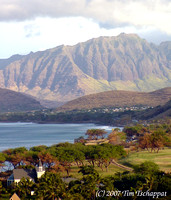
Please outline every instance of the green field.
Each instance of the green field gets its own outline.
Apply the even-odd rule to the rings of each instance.
[[[156,152],[150,153],[147,151],[133,152],[129,153],[129,155],[125,158],[121,160],[120,161],[121,164],[124,164],[130,166],[136,165],[141,163],[145,161],[152,161],[159,165],[160,169],[161,170],[167,172],[171,172],[171,148],[166,148],[162,150],[160,150],[157,154]]]
[[[109,175],[113,175],[117,172],[124,172],[125,170],[118,167],[112,164],[111,164],[108,169],[108,171],[105,170],[105,168],[103,172],[101,169],[102,168],[96,167],[95,168],[99,173],[101,177],[107,176]],[[77,172],[80,170],[77,166],[72,166],[70,174],[71,176],[77,178],[81,178],[82,176],[82,174]],[[64,171],[64,173],[61,173],[66,176],[67,175]]]
[[[152,161],[159,165],[160,169],[161,170],[167,172],[171,172],[171,148],[166,148],[162,150],[160,150],[157,154],[156,152],[150,153],[148,151],[130,152],[128,156],[127,157],[120,160],[117,162],[125,166],[132,167],[135,165],[140,164],[143,162],[148,161]],[[95,167],[95,168],[99,173],[101,177],[107,176],[109,175],[113,175],[118,172],[124,172],[125,170],[113,164],[111,164],[108,169],[108,171],[105,170],[105,168],[103,172],[100,167]],[[82,176],[82,174],[77,172],[80,170],[76,165],[75,165],[71,167],[70,176],[77,178],[81,178]],[[64,172],[60,175],[64,176],[67,176],[66,172]]]

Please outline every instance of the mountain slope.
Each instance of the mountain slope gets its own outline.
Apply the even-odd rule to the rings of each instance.
[[[165,104],[161,106],[154,107],[154,108],[143,111],[140,113],[136,115],[136,119],[146,120],[153,119],[160,119],[167,118],[165,117],[171,118],[171,100],[169,101]]]
[[[171,87],[170,87],[147,93],[145,92],[122,91],[111,91],[103,92],[95,94],[88,95],[71,101],[62,106],[57,109],[59,111],[73,110],[90,109],[95,108],[122,107],[126,106],[126,107],[139,105],[150,106],[155,106],[164,104],[171,99]]]
[[[43,108],[38,101],[37,101],[31,97],[23,94],[6,89],[4,89],[0,88],[0,112],[12,112],[19,111],[17,112],[23,111],[27,111],[38,110]]]
[[[102,37],[72,46],[61,46],[41,52],[31,53],[25,56],[16,56],[13,62],[11,58],[8,60],[0,60],[0,87],[27,93],[42,99],[57,101],[68,101],[84,95],[112,90],[150,91],[161,88],[171,86],[171,60],[170,56],[171,46],[171,42],[165,42],[158,46],[151,44],[144,40],[133,34],[121,34],[116,37]]]

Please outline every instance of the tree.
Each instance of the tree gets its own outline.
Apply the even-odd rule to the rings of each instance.
[[[85,166],[81,166],[79,171],[78,172],[78,173],[82,173],[83,175],[87,175],[91,174],[95,176],[99,176],[97,171],[96,171],[92,165],[88,166],[87,165]]]
[[[98,186],[100,182],[100,178],[99,173],[95,170],[93,166],[83,166],[79,169],[81,170],[78,172],[83,174],[83,178],[79,181],[73,181],[73,182],[69,184],[69,193],[72,194],[76,193],[77,194],[81,194],[81,196],[85,199],[95,199],[95,193],[98,188]]]
[[[84,151],[85,155],[86,160],[91,164],[89,165],[93,165],[94,168],[95,166],[95,164],[98,158],[97,151],[96,150],[96,146],[86,146],[85,153]]]
[[[29,151],[24,147],[19,147],[14,149],[10,149],[3,151],[3,152],[6,158],[6,161],[10,162],[13,166],[15,169],[18,166],[25,164],[24,163],[25,154]]]
[[[137,166],[134,166],[134,169],[135,173],[139,174],[143,174],[145,177],[145,183],[141,185],[141,190],[145,190],[145,191],[149,190],[151,191],[154,187],[156,184],[156,177],[159,172],[160,172],[159,170],[159,166],[155,163],[151,161],[146,161]],[[158,183],[158,180],[157,181]]]
[[[61,198],[66,195],[66,188],[65,184],[62,180],[58,174],[50,172],[46,172],[39,180],[39,182],[36,189],[35,194],[39,196],[37,197],[42,197],[44,199],[49,200],[53,200]]]
[[[149,151],[150,148],[152,153],[153,149],[154,151],[157,150],[157,154],[158,153],[160,149],[164,147],[165,143],[166,145],[168,141],[169,140],[165,133],[162,131],[155,131],[151,133],[145,133],[144,136],[140,137],[139,140],[139,147],[143,149],[145,149],[145,148]]]
[[[31,165],[35,166],[38,162],[39,161],[38,152],[30,150],[24,154],[23,162],[27,165]]]
[[[139,136],[145,133],[146,131],[147,133],[147,128],[139,124],[138,125],[129,127],[125,127],[123,130],[123,133],[124,131],[127,135],[128,136],[130,137],[134,135]]]
[[[121,144],[123,144],[126,140],[126,134],[125,133],[120,131],[120,129],[114,129],[108,136],[109,143],[116,145]]]
[[[80,143],[84,144],[86,141],[84,137],[83,136],[79,136],[81,137],[75,139],[74,142],[75,143]]]
[[[73,148],[75,149],[70,149],[70,152],[74,158],[75,161],[78,167],[82,166],[83,164],[84,166],[83,161],[85,160],[85,156],[83,152],[78,150],[79,149]]]
[[[16,167],[22,165],[22,163],[21,163],[23,160],[23,155],[16,153],[18,154],[13,155],[15,154],[9,155],[6,156],[6,161],[10,162],[12,164],[14,168],[18,168]]]
[[[152,174],[150,175],[155,174],[158,172],[159,172],[159,166],[155,163],[151,161],[146,161],[144,162],[139,165],[134,167],[134,171],[137,173],[145,174],[145,175],[147,174]]]
[[[53,157],[51,154],[46,151],[44,151],[38,154],[39,159],[41,159],[42,163],[46,166],[47,170],[49,170],[53,168],[53,166],[58,165],[59,165],[59,160],[58,162],[57,158]]]
[[[47,146],[43,145],[39,145],[41,146],[35,146],[30,148],[31,151],[37,152],[41,152],[46,150],[47,148]]]
[[[98,137],[99,137],[103,138],[106,133],[107,135],[107,132],[103,129],[88,129],[86,133],[84,134],[87,135],[88,135],[88,139],[98,139]]]
[[[101,168],[103,170],[105,168],[107,172],[109,165],[114,161],[112,160],[116,160],[126,155],[126,153],[123,148],[122,146],[116,146],[109,144],[101,144],[103,145],[91,146],[87,146],[87,148],[85,154],[86,160],[94,167],[97,163],[97,166]]]
[[[124,149],[123,150],[123,146],[116,145],[116,146],[109,144],[104,144],[100,146],[99,147],[97,146],[98,163],[98,165],[103,171],[103,167],[105,167],[106,171],[107,171],[110,164],[115,160],[117,160],[121,158],[122,157],[126,156],[126,153]],[[100,147],[100,149],[98,148]]]
[[[33,181],[29,180],[29,178],[22,178],[19,183],[14,186],[14,189],[17,194],[24,199],[27,197],[31,197],[31,192],[34,188],[34,184]]]
[[[151,141],[150,134],[149,133],[145,133],[144,136],[140,137],[138,143],[139,143],[139,147],[142,149],[147,149],[148,152],[151,147]]]
[[[61,165],[62,165],[64,169],[67,173],[67,175],[68,177],[71,170],[71,164],[75,161],[74,159],[74,155],[71,154],[71,149],[69,148],[62,147],[58,147],[56,150],[57,159],[59,160],[60,164]]]

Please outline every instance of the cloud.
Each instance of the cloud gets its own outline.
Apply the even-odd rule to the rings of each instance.
[[[43,50],[64,44],[65,45],[73,45],[77,43],[86,41],[92,38],[96,38],[100,36],[114,36],[118,35],[122,32],[129,33],[137,33],[141,37],[146,39],[150,42],[154,42],[158,44],[163,41],[171,40],[171,36],[157,29],[146,27],[141,27],[137,28],[133,26],[129,26],[113,28],[106,28],[102,27],[94,20],[83,17],[67,17],[59,18],[41,17],[34,20],[30,20],[18,22],[12,22],[8,23],[4,22],[0,22],[0,42],[1,46],[0,51],[0,58],[6,58],[12,55],[17,54],[27,54],[31,51],[38,51]]]
[[[126,25],[134,26],[139,27],[143,27],[147,26],[149,27],[153,27],[167,33],[167,34],[171,34],[171,28],[168,24],[171,20],[171,0],[59,0],[31,0],[27,1],[19,0],[0,0],[0,21],[17,21],[28,20],[33,19],[39,17],[51,17],[55,18],[80,16],[92,19],[99,23],[103,27],[108,27],[109,29],[115,27],[122,27]]]
[[[38,25],[36,25],[33,23],[28,23],[30,24],[26,24],[24,27],[25,32],[25,36],[28,38],[31,37],[40,36],[41,34],[39,29],[40,29]]]

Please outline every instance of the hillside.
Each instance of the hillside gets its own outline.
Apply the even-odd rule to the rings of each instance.
[[[139,105],[150,106],[155,106],[164,104],[171,99],[171,87],[167,88],[161,89],[156,91],[147,93],[145,92],[124,91],[111,91],[103,92],[95,94],[88,95],[71,101],[62,106],[57,109],[58,111],[73,110],[89,109],[96,108],[118,107],[122,107],[126,106],[127,107]]]
[[[37,101],[31,97],[23,94],[6,89],[4,89],[0,88],[0,112],[11,112],[18,111],[18,112],[22,111],[26,111],[39,110],[43,108],[38,101]]]
[[[134,34],[124,34],[114,37],[101,37],[89,40],[89,41],[72,46],[60,46],[45,51],[33,52],[25,56],[15,55],[8,59],[0,59],[0,87],[26,93],[35,96],[40,99],[64,102],[89,94],[97,93],[105,91],[116,90],[139,91],[151,91],[162,88],[171,86],[171,42],[166,42],[162,43],[158,46],[150,43]]]
[[[142,111],[140,114],[136,115],[137,120],[138,119],[147,120],[151,119],[149,120],[154,119],[162,119],[166,117],[167,117],[171,118],[171,100],[169,101],[164,105],[155,107],[153,109],[149,109],[145,111]]]

